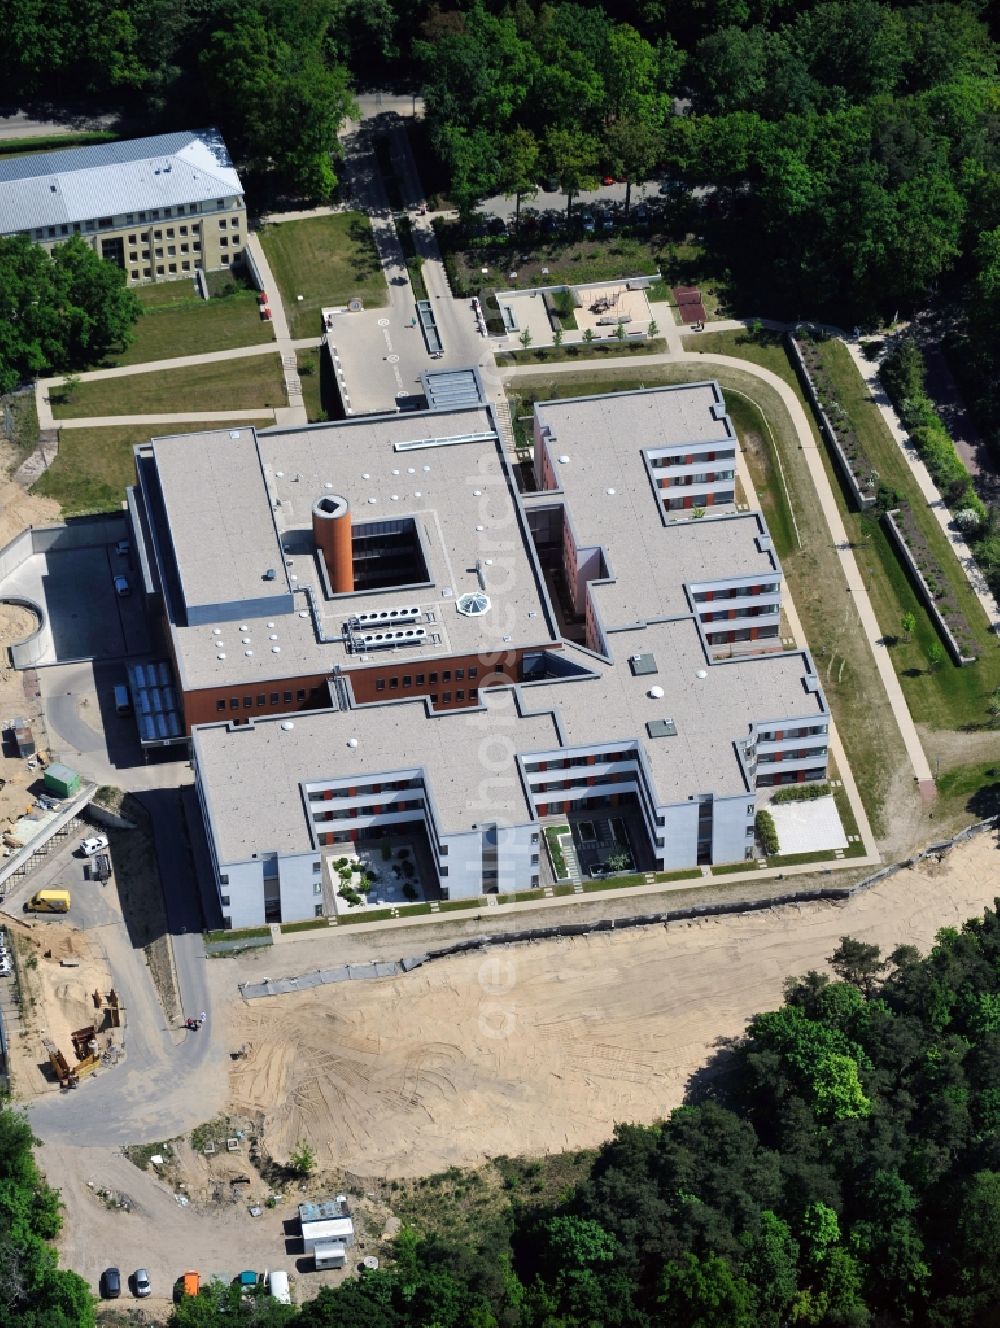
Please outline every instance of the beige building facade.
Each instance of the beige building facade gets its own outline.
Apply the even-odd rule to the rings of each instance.
[[[247,227],[243,188],[220,135],[214,130],[202,130],[57,152],[30,154],[0,162],[0,235],[24,235],[49,250],[74,235],[80,236],[103,258],[122,267],[130,284],[174,280],[203,271],[226,270],[237,263],[246,245]]]

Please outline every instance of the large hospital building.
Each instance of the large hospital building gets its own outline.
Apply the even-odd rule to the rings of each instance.
[[[534,414],[534,474],[517,484],[491,407],[482,404],[256,433],[251,427],[154,440],[136,450],[137,481],[128,498],[142,576],[162,634],[162,662],[132,679],[141,727],[149,743],[189,738],[224,918],[233,927],[310,918],[332,910],[330,861],[348,846],[400,835],[419,840],[442,898],[469,898],[545,885],[544,829],[554,819],[612,814],[624,824],[638,868],[672,870],[751,857],[759,788],[827,777],[829,713],[809,655],[784,643],[781,568],[762,515],[741,509],[736,478],[737,439],[716,382],[537,404]]]

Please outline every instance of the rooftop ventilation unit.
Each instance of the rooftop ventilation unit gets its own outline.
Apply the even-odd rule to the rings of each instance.
[[[354,639],[356,645],[365,650],[374,650],[404,645],[420,645],[426,640],[426,630],[420,626],[361,632]]]
[[[711,413],[714,420],[721,420],[725,418],[727,414],[727,406],[723,403],[714,403],[711,408]]]
[[[804,679],[806,691],[811,694],[818,694],[819,690],[819,678],[814,674],[807,674]]]
[[[647,722],[646,727],[649,739],[677,736],[677,729],[675,721],[671,718],[665,718]]]
[[[640,653],[630,657],[629,662],[633,676],[641,676],[658,673],[655,658],[652,653]]]
[[[403,606],[397,608],[374,611],[363,612],[351,617],[350,622],[351,626],[363,629],[416,621],[420,618],[422,610],[417,606]]]

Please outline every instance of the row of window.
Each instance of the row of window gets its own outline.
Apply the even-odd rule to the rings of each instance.
[[[458,668],[453,671],[449,669],[428,673],[408,674],[397,677],[376,680],[376,692],[384,692],[388,686],[388,690],[398,690],[401,684],[404,689],[414,686],[421,687],[428,685],[436,685],[440,678],[440,682],[450,682],[454,676],[455,681],[463,681],[466,676],[466,669]],[[478,679],[478,666],[470,666],[467,671],[469,680]],[[464,691],[458,695],[464,700]],[[450,699],[450,694],[446,694],[446,699]]]
[[[695,464],[695,459],[708,462],[718,460],[734,459],[735,455],[735,449],[721,449],[717,448],[706,453],[700,451],[693,453],[679,455],[655,457],[650,459],[652,469],[662,469],[686,465]]]
[[[201,265],[199,260],[192,261],[184,260],[179,263],[173,262],[166,264],[157,264],[155,270],[157,275],[161,276],[168,273],[173,274],[180,272],[188,273],[198,269]],[[130,269],[131,280],[136,281],[141,278],[150,278],[153,274],[153,267],[143,267],[142,269],[134,268]],[[221,265],[226,266],[230,265],[230,257],[229,253],[222,253],[221,258]]]
[[[718,589],[709,589],[698,591],[693,594],[694,601],[699,604],[709,602],[730,599],[777,593],[779,588],[777,583],[765,583],[758,585],[747,585]]]
[[[190,242],[181,242],[179,251],[183,254],[191,252],[197,253],[201,251],[201,243],[197,240]],[[129,250],[129,262],[137,262],[140,257],[144,260],[148,260],[151,256],[151,251],[147,249],[137,250]],[[177,256],[177,246],[169,243],[166,248],[167,256]],[[161,259],[164,255],[164,250],[162,246],[157,246],[153,252],[153,256]]]
[[[110,216],[69,224],[39,228],[25,233],[37,240],[52,239],[72,234],[80,234],[82,230],[90,231],[110,229],[176,216],[195,215],[201,211],[203,206],[212,211],[211,204],[191,203],[127,214],[120,220]],[[226,206],[226,199],[216,199],[214,208],[222,208]],[[226,226],[226,221],[220,221],[220,226]],[[130,242],[135,243],[134,238],[130,236]]]
[[[283,692],[273,691],[269,694],[261,693],[255,696],[247,695],[241,697],[230,697],[228,705],[229,710],[248,709],[269,705],[286,704],[292,703],[293,697],[293,690],[287,690]],[[295,700],[300,703],[306,700],[306,689],[298,689],[294,694]],[[224,712],[227,708],[226,700],[221,698],[216,701],[217,712]]]

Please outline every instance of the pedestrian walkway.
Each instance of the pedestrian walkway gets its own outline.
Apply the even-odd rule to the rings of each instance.
[[[58,421],[59,430],[85,428],[127,426],[156,426],[180,423],[222,423],[248,421],[271,418],[277,422],[281,408],[261,408],[254,410],[194,412],[187,412],[160,414],[81,417]]]
[[[297,365],[294,342],[291,336],[279,288],[267,261],[258,235],[251,233],[247,238],[247,247],[250,252],[264,290],[268,292],[269,303],[272,310],[272,325],[274,329],[276,348],[281,356],[288,406],[275,410],[275,422],[284,426],[304,425],[308,422]]]
[[[736,370],[764,382],[777,393],[788,412],[810,471],[824,517],[847,584],[847,593],[852,595],[878,671],[896,719],[916,781],[925,795],[932,795],[934,790],[932,774],[887,647],[855,558],[806,412],[792,388],[776,374],[749,361],[731,356],[683,350],[679,355],[663,354],[643,357],[642,366],[666,366],[685,362]],[[539,366],[520,366],[500,370],[504,380],[541,373],[546,376],[585,372],[594,376],[621,370],[622,366],[613,360],[592,360],[582,365],[578,362],[564,362]]]
[[[994,632],[1000,630],[1000,606],[991,592],[970,548],[961,533],[954,524],[951,512],[909,437],[883,387],[878,375],[879,363],[867,359],[858,340],[844,338],[845,345],[888,429],[903,454],[923,497],[950,544]]]

